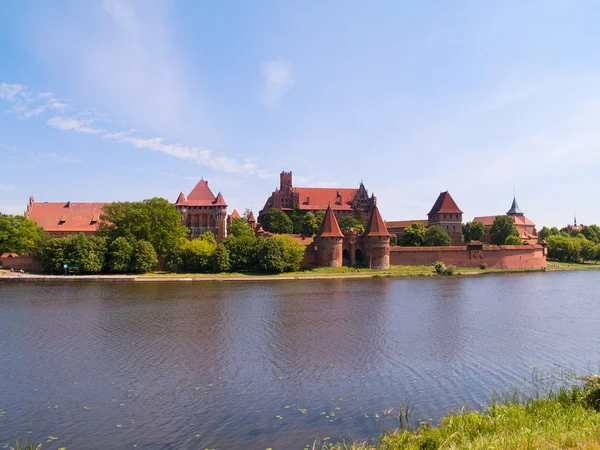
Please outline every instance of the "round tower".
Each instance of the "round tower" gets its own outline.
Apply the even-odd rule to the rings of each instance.
[[[380,214],[376,205],[361,240],[366,264],[369,268],[384,270],[389,269],[390,265],[389,248],[390,250],[390,235]]]
[[[320,267],[342,267],[343,240],[344,236],[341,231],[334,213],[330,205],[329,205],[319,231],[315,239],[315,243],[317,247],[317,265]]]

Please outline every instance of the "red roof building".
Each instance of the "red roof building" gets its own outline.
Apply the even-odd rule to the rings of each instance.
[[[216,197],[212,192],[208,186],[208,181],[201,179],[192,190],[187,197],[181,192],[176,201],[175,206],[182,216],[182,222],[190,231],[189,238],[196,238],[207,232],[213,232],[218,243],[226,237],[226,213],[227,205],[220,191]]]
[[[103,207],[108,203],[66,202],[35,202],[34,198],[30,197],[25,216],[26,218],[35,222],[53,237],[62,237],[74,234],[83,233],[87,235],[93,235],[97,230],[100,220],[100,216],[103,212]]]
[[[506,214],[514,220],[515,226],[519,232],[519,237],[526,243],[537,244],[538,240],[538,236],[537,231],[533,222],[525,216],[520,208],[514,196],[511,207]],[[485,230],[485,234],[483,240],[486,244],[491,242],[489,233],[494,221],[499,216],[481,216],[474,218],[474,221],[483,223]]]
[[[358,210],[363,210],[368,217],[376,204],[376,199],[374,195],[369,196],[367,191],[362,182],[358,188],[328,188],[294,187],[292,183],[292,172],[281,172],[280,177],[280,187],[274,191],[268,199],[259,214],[259,218],[271,208],[275,208],[287,211],[297,208],[315,213],[326,210],[330,206],[336,215],[356,215]]]
[[[390,233],[389,233],[385,224],[377,207],[375,207],[365,230],[363,236],[370,237],[390,237]]]
[[[343,238],[344,236],[340,229],[339,225],[332,208],[329,204],[319,230],[317,234],[318,237],[328,237]]]

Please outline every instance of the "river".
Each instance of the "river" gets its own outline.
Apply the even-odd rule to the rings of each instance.
[[[413,421],[436,419],[464,405],[477,408],[491,399],[493,389],[500,392],[514,385],[532,389],[541,372],[546,380],[573,371],[580,373],[598,372],[600,360],[600,272],[569,272],[438,278],[246,282],[50,283],[0,284],[0,446],[28,435],[48,449],[180,449],[303,449],[316,439],[371,438],[397,425],[397,419],[384,416],[383,410],[411,404]]]

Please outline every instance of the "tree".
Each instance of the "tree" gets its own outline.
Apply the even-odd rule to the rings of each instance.
[[[65,256],[65,252],[67,239],[63,238],[61,239],[57,238],[53,238],[44,243],[37,253],[36,258],[41,265],[44,272],[51,273],[60,273],[63,269],[63,264],[67,263]]]
[[[209,239],[211,238],[206,239],[200,238],[185,242],[182,253],[183,269],[187,272],[206,272],[212,267],[210,266],[211,258],[217,247],[216,241]]]
[[[228,235],[231,236],[238,237],[247,236],[254,237],[255,233],[253,229],[247,223],[244,219],[238,218],[233,218],[231,224],[228,229]]]
[[[312,212],[308,212],[303,216],[302,233],[305,234],[312,235],[318,233],[319,225],[315,216]]]
[[[326,211],[324,210],[320,210],[315,215],[315,217],[317,224],[319,230],[326,214]]]
[[[590,241],[591,241],[597,244],[600,243],[600,229],[597,225],[593,225],[587,226],[587,225],[582,228],[581,232],[583,236]]]
[[[499,245],[503,245],[505,242],[507,237],[511,235],[519,237],[519,232],[515,225],[512,217],[505,215],[503,216],[497,216],[494,221],[490,230],[490,239],[492,244]]]
[[[229,250],[230,269],[235,272],[244,272],[253,270],[255,263],[255,249],[258,239],[254,235],[250,236],[242,236],[238,237],[234,236],[230,236],[223,241],[224,246]]]
[[[269,238],[259,238],[258,241],[256,258],[257,264],[257,268],[260,272],[269,273],[280,273],[284,271],[286,267],[286,263],[284,255],[284,245],[281,240]]]
[[[513,235],[508,235],[510,236],[507,236],[504,242],[505,245],[523,245],[523,243],[521,239],[517,236]]]
[[[414,223],[407,227],[404,231],[402,238],[402,246],[420,246],[424,244],[426,230],[425,226],[421,223]]]
[[[463,238],[463,242],[480,241],[483,239],[485,232],[485,228],[483,223],[474,221],[465,223],[462,227]]]
[[[541,242],[547,239],[547,238],[550,234],[550,230],[547,226],[543,226],[543,227],[538,233],[538,242]]]
[[[271,208],[264,214],[261,220],[261,224],[264,230],[272,233],[285,234],[289,234],[293,232],[293,226],[292,221],[286,213],[279,209],[275,208]]]
[[[353,216],[343,216],[338,219],[338,223],[342,231],[347,231],[352,230],[360,234],[364,233],[365,227],[360,220]]]
[[[270,238],[281,242],[283,246],[283,251],[284,267],[283,271],[288,272],[299,270],[303,259],[306,247],[288,235],[275,235]]]
[[[143,240],[138,240],[134,245],[134,251],[133,249],[131,271],[138,273],[146,273],[155,269],[158,265],[158,258],[155,250],[150,242]]]
[[[592,241],[585,239],[582,234],[578,238],[580,241],[581,248],[580,255],[583,262],[587,261],[591,261],[595,260],[596,255],[597,251],[596,247],[597,245]]]
[[[427,246],[449,246],[452,244],[452,240],[450,236],[441,226],[437,225],[432,225],[426,229],[425,236],[423,244]]]
[[[107,264],[109,272],[120,273],[124,273],[129,271],[131,266],[134,247],[125,237],[119,237],[108,245]]]
[[[305,214],[298,206],[294,206],[292,210],[287,213],[290,218],[292,222],[293,229],[293,233],[299,234],[303,232],[304,218]]]
[[[230,267],[229,252],[226,246],[222,243],[217,246],[210,259],[210,264],[212,271],[217,273],[229,271]]]
[[[129,239],[142,240],[148,241],[153,247],[156,252],[163,254],[170,248],[180,243],[181,239],[187,235],[188,231],[181,223],[181,216],[174,206],[165,199],[156,197],[139,202],[117,202],[104,206],[104,212],[100,217],[101,221],[98,228],[100,234],[108,237],[111,241],[121,236]]]
[[[37,226],[37,224],[21,215],[6,215],[0,214],[0,253],[11,252],[22,254],[35,253],[42,245],[46,238],[46,234],[42,228]]]
[[[578,262],[580,259],[581,246],[580,239],[576,239],[569,236],[565,236],[560,234],[550,235],[547,240],[548,246],[548,256],[563,262]]]

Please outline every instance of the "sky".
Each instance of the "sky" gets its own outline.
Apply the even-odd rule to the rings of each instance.
[[[46,2],[23,0],[0,2],[0,213],[22,214],[31,195],[38,201],[133,201],[158,196],[174,201],[181,190],[187,195],[202,177],[216,195],[220,190],[230,208],[260,210],[279,182],[279,172],[292,170],[294,186],[357,187],[362,180],[370,193],[374,193],[384,220],[424,219],[441,191],[449,190],[468,222],[476,216],[503,214],[510,208],[514,191],[522,211],[539,226],[565,226],[577,215],[578,223],[600,223],[600,182],[600,4],[595,1],[432,1],[329,2],[104,0]]]

